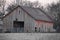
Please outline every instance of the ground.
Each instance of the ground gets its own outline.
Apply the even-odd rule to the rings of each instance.
[[[7,33],[1,33],[0,36],[0,40],[60,40],[60,34],[58,33],[9,33],[11,34]]]

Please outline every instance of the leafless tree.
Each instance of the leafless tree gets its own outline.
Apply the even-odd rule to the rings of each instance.
[[[4,14],[5,10],[4,11],[5,6],[5,2],[7,1],[3,0],[0,0],[0,8],[3,10],[0,10],[0,15]]]
[[[56,4],[52,3],[52,4],[48,6],[48,9],[51,14],[52,12],[52,16],[54,17],[54,28],[58,31],[56,32],[60,32],[59,29],[60,31],[60,2],[59,2]]]
[[[12,11],[17,5],[16,4],[12,4],[11,6],[10,4],[6,10],[8,12]]]
[[[43,10],[43,6],[41,6],[41,5],[38,1],[34,2],[32,2],[25,0],[26,1],[21,0],[19,5],[21,6],[25,6],[38,8],[42,8]],[[16,5],[14,2],[12,4],[8,6],[7,10],[8,12],[12,10]]]

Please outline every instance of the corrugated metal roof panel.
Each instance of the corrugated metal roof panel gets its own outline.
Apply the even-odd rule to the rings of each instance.
[[[48,17],[43,13],[43,12],[38,9],[40,8],[37,8],[25,7],[22,6],[23,9],[25,10],[32,16],[36,19],[39,20],[51,21],[53,21]]]

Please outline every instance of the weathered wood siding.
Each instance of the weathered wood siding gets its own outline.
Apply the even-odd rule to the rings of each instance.
[[[32,18],[27,14],[25,14],[25,28],[26,32],[35,32],[35,20]]]
[[[3,22],[4,21],[0,20],[0,29],[3,29]]]
[[[40,32],[38,31],[43,32],[55,32],[55,30],[53,28],[53,23],[46,22],[40,21],[36,21],[37,32]]]
[[[34,19],[29,16],[26,12],[19,8],[17,8],[17,9],[7,16],[3,19],[3,24],[4,22],[3,26],[4,24],[4,30],[9,29],[9,30],[13,29],[13,21],[15,21],[17,17],[17,22],[18,21],[24,21],[24,30],[26,33],[28,29],[29,32],[32,32],[34,30],[34,26],[35,22],[34,24]]]

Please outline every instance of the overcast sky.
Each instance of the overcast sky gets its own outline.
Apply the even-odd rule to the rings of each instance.
[[[49,4],[47,3],[51,4],[53,2],[57,3],[59,0],[38,0],[43,6],[44,5]],[[5,0],[8,2],[6,3],[10,3],[15,0]],[[37,0],[36,0],[27,0],[32,2],[37,1]]]

